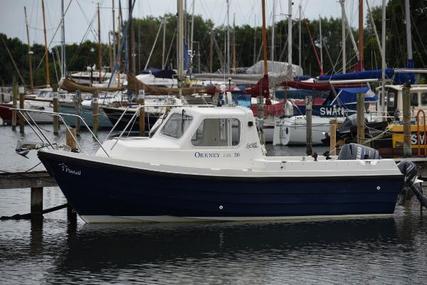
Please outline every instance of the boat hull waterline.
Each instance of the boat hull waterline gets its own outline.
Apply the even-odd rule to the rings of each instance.
[[[91,158],[87,155],[69,156],[57,151],[39,151],[39,158],[56,181],[71,205],[86,222],[168,222],[204,220],[209,221],[275,220],[295,218],[327,217],[383,216],[393,214],[397,197],[402,187],[403,177],[398,175],[360,176],[337,176],[307,177],[263,176],[219,176],[165,172],[121,164],[119,159],[114,163],[107,163],[101,159]]]

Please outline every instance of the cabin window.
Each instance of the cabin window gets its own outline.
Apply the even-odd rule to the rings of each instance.
[[[187,115],[183,112],[184,113],[173,113],[165,124],[161,130],[161,134],[175,138],[181,138],[185,131],[186,131],[192,120],[192,116]]]
[[[240,121],[236,119],[204,119],[193,136],[191,141],[194,146],[235,146],[239,144],[240,140],[240,132],[241,128]]]
[[[395,103],[396,93],[392,92],[388,92],[387,97],[387,106],[390,108],[395,107]]]
[[[418,103],[418,93],[411,93],[411,106],[416,106],[420,105]]]
[[[421,105],[427,105],[427,93],[421,93]]]

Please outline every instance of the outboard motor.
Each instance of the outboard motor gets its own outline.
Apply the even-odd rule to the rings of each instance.
[[[359,144],[354,143],[350,143],[350,144],[343,145],[339,154],[338,159],[339,160],[355,160],[376,159],[381,159],[378,150]]]
[[[423,181],[419,180],[417,176],[417,170],[416,166],[413,162],[409,161],[402,161],[397,165],[399,169],[404,176],[404,182],[405,186],[410,188],[415,195],[419,201],[421,205],[427,208],[427,197],[424,196],[422,192],[422,185],[421,185]]]

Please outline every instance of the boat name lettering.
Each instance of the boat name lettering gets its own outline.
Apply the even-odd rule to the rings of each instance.
[[[68,174],[79,176],[81,175],[81,170],[74,170],[70,168],[64,163],[59,163],[59,165],[61,168],[62,172],[64,172]]]
[[[258,148],[257,142],[252,142],[254,143],[248,143],[246,147],[249,149],[254,148]]]
[[[320,115],[323,116],[343,116],[345,115],[345,111],[344,107],[337,107],[336,105],[332,105],[334,106],[322,107],[320,109]]]
[[[425,145],[426,143],[426,137],[422,134],[419,135],[419,141],[417,135],[417,134],[411,134],[411,144],[416,145]]]
[[[224,158],[235,158],[240,157],[240,153],[239,152],[236,152],[232,153],[223,153],[222,156]]]
[[[200,152],[195,152],[195,155],[194,153],[195,158],[219,158],[220,156],[220,154],[215,152],[206,153]]]

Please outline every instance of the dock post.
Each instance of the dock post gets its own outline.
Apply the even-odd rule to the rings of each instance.
[[[75,128],[71,128],[68,130],[67,128],[66,133],[66,145],[70,147],[71,151],[77,151],[77,143],[75,139],[73,138],[76,138],[76,130]]]
[[[81,94],[80,90],[77,90],[76,93],[76,97],[75,104],[76,114],[79,116],[81,116],[81,104],[82,100],[81,98]],[[76,130],[76,135],[79,135],[80,133],[80,118],[76,118],[75,128]]]
[[[68,204],[67,209],[67,218],[69,223],[76,223],[77,219],[77,215],[74,209]]]
[[[20,109],[24,109],[24,99],[25,101],[24,93],[25,91],[23,86],[19,86],[18,91],[19,89],[19,107]],[[22,113],[20,113],[18,117],[19,121],[19,126],[20,134],[24,134],[25,130],[25,123],[24,118]]]
[[[11,120],[12,130],[14,131],[16,130],[17,120],[17,111],[15,110],[17,107],[18,89],[16,82],[13,83],[12,96],[12,105],[13,109],[12,112],[12,116]]]
[[[336,119],[332,119],[331,121],[330,119],[330,152],[329,150],[330,155],[336,155],[336,139],[337,125],[337,121]]]
[[[409,82],[405,83],[402,89],[402,101],[403,123],[403,133],[404,137],[403,146],[403,156],[405,157],[409,157],[412,155],[411,144],[411,138],[410,105],[410,90],[411,86]]]
[[[140,136],[144,136],[145,132],[145,108],[143,107],[145,103],[144,100],[145,99],[140,99],[139,98],[138,103],[140,107],[139,112],[139,132]]]
[[[0,88],[1,94],[1,103],[4,103],[4,92],[3,87]]]
[[[58,135],[59,133],[59,118],[55,113],[53,116],[53,129],[54,135]],[[54,93],[53,104],[53,111],[56,113],[60,112],[59,111],[59,100],[56,92]]]
[[[365,138],[365,117],[364,112],[365,114],[364,103],[364,95],[363,93],[359,93],[358,95],[357,93],[357,143],[360,144],[364,144]]]
[[[312,146],[312,96],[306,96],[305,98],[306,112],[306,151],[307,155],[311,155],[313,153]]]
[[[43,206],[43,187],[32,187],[31,190],[31,213],[32,217],[38,217],[42,216]]]
[[[93,94],[92,103],[92,107],[93,125],[93,132],[97,137],[99,125],[99,108],[98,97],[98,93],[97,91]]]

